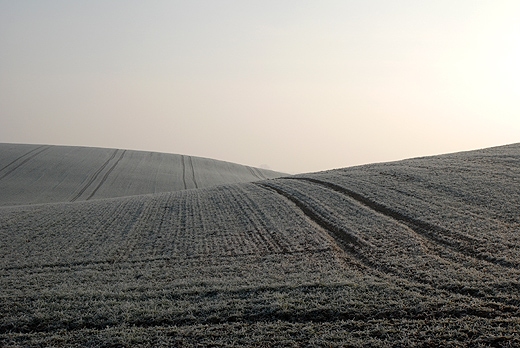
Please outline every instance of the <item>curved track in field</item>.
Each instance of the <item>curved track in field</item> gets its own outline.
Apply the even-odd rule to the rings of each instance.
[[[73,202],[80,198],[83,193],[95,182],[97,178],[101,173],[115,157],[118,151],[119,150],[114,150],[111,155],[90,177],[87,181],[86,183],[79,191],[70,201]]]
[[[0,144],[0,200],[0,206],[10,206],[67,202],[74,202],[95,199],[101,199],[193,189],[236,183],[257,181],[261,178],[273,178],[286,175],[272,171],[252,168],[238,164],[191,156],[140,151],[66,146],[31,146],[16,144]],[[110,180],[110,186],[105,183]]]
[[[182,172],[182,178],[184,189],[187,189],[186,172],[186,156],[182,155],[181,154]]]
[[[32,155],[31,155],[20,162],[0,176],[0,180],[1,180],[9,175],[26,163],[44,151],[50,148],[50,146],[40,146],[32,150],[17,158],[2,168],[0,171],[4,170],[10,166],[11,165],[32,153]]]
[[[87,200],[91,199],[96,193],[99,189],[106,181],[108,177],[119,163],[123,158],[127,150],[123,150],[125,151],[122,151],[119,157],[115,163],[109,168],[100,181],[96,187],[92,192],[86,199]]]
[[[520,346],[520,223],[517,218],[520,205],[520,144],[498,148],[262,180],[254,167],[223,165],[221,172],[249,178],[254,182],[203,187],[214,162],[187,156],[164,157],[125,152],[95,152],[96,172],[80,175],[82,194],[76,202],[2,207],[0,215],[0,346],[196,346],[248,346],[253,341],[266,346],[363,346],[386,347],[427,346]],[[111,188],[124,190],[147,177],[150,172],[179,191],[101,199]],[[17,158],[6,170],[38,152],[33,152]],[[160,172],[149,169],[160,162]],[[68,176],[60,174],[60,180],[67,182]],[[81,159],[78,166],[90,163]]]
[[[294,177],[289,180],[302,180],[317,184],[343,194],[353,199],[372,210],[405,225],[418,234],[425,237],[433,242],[441,245],[452,250],[480,260],[489,262],[504,267],[518,269],[520,264],[497,259],[489,256],[484,256],[474,252],[469,248],[459,243],[445,239],[444,236],[450,237],[456,240],[460,240],[475,244],[479,242],[473,238],[460,234],[454,231],[449,231],[441,227],[405,215],[399,212],[351,190],[333,183],[311,178],[302,178]]]
[[[193,163],[193,158],[190,156],[188,156],[190,164],[191,172],[192,181],[193,181],[195,188],[199,188],[199,186],[196,179],[195,169]]]

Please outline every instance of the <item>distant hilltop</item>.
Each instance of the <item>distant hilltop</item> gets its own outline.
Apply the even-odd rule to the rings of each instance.
[[[217,160],[185,155],[115,149],[85,147],[17,144],[4,144],[0,145],[0,205],[18,205],[42,203],[68,202],[167,192],[268,179],[287,175],[271,170],[258,168]]]

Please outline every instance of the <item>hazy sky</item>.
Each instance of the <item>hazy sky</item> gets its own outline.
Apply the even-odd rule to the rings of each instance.
[[[291,173],[314,171],[520,142],[520,1],[438,1],[367,1],[287,1],[215,1],[140,1],[0,0],[0,142],[61,144],[124,148],[186,154],[258,166],[266,163],[273,169]]]

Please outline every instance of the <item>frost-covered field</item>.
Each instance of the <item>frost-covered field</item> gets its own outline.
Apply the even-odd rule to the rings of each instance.
[[[151,152],[85,147],[8,144],[0,144],[0,206],[58,202],[70,202],[174,191],[243,182],[248,182],[283,176],[284,174],[268,170],[255,168],[222,161],[190,156]]]
[[[193,189],[117,198],[64,200],[58,203],[0,207],[0,345],[9,346],[286,346],[445,346],[520,346],[520,144],[496,148],[273,179]],[[101,187],[114,198],[119,190],[107,181]],[[203,183],[203,174],[192,182]],[[134,173],[145,172],[136,164]],[[136,174],[135,185],[139,186],[140,175]],[[103,169],[93,183],[103,176]]]

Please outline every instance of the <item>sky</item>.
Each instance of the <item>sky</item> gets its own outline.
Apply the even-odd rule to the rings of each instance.
[[[438,0],[434,1],[366,0],[353,1],[259,0],[198,0],[174,1],[98,0],[80,1],[58,0],[0,0],[0,142],[108,147],[194,155],[271,169],[293,174],[474,149],[520,142],[520,1]]]

